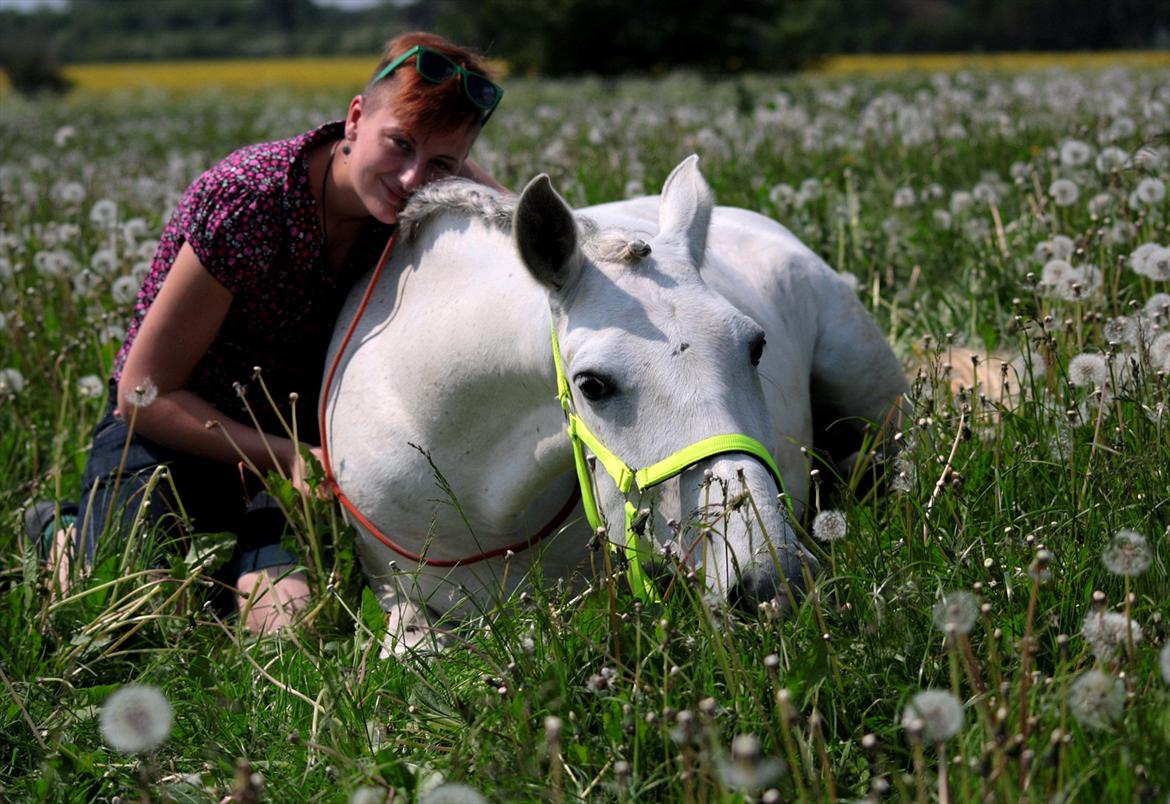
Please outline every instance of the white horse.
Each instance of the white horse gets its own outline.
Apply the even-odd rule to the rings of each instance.
[[[675,168],[659,196],[596,206],[575,215],[541,175],[515,200],[463,181],[425,187],[408,206],[394,252],[346,346],[342,336],[358,307],[364,286],[355,288],[339,320],[330,356],[339,371],[323,392],[326,443],[338,485],[370,526],[359,525],[359,553],[366,575],[391,617],[388,644],[400,651],[417,643],[434,621],[453,622],[486,611],[532,577],[580,579],[589,569],[593,534],[578,504],[566,524],[528,550],[517,545],[561,518],[578,482],[556,383],[549,324],[558,338],[575,410],[601,443],[629,467],[646,467],[700,440],[725,433],[744,434],[769,448],[792,503],[791,515],[778,502],[778,483],[764,461],[743,452],[712,454],[644,493],[623,493],[604,471],[596,471],[596,496],[612,542],[622,542],[627,501],[644,510],[645,530],[699,572],[710,592],[749,606],[799,585],[811,561],[788,520],[804,509],[815,418],[857,435],[865,425],[887,421],[907,389],[901,366],[848,284],[782,226],[756,213],[714,205],[695,156]],[[496,550],[504,554],[470,563],[458,562]],[[374,529],[403,549],[390,549]]]

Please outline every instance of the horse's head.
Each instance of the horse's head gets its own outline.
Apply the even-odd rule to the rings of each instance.
[[[678,560],[703,572],[708,588],[745,607],[773,597],[789,600],[787,582],[798,587],[811,558],[800,545],[778,501],[778,481],[767,460],[736,450],[707,456],[690,465],[687,447],[728,433],[749,437],[736,443],[758,442],[771,451],[773,435],[757,368],[766,340],[761,327],[706,285],[700,273],[713,203],[711,193],[692,156],[674,170],[663,187],[656,233],[599,231],[588,221],[578,220],[544,175],[533,180],[521,194],[514,216],[514,237],[520,255],[532,276],[546,288],[574,409],[597,440],[627,467],[642,470],[675,455],[682,472],[642,492],[637,481],[625,494],[599,461],[594,472],[598,501],[612,541],[624,540],[627,503],[632,503],[660,551],[669,550]]]

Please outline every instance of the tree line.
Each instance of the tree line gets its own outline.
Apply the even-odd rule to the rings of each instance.
[[[716,73],[795,69],[827,53],[1170,48],[1170,0],[790,0],[487,0],[387,0],[372,8],[353,10],[298,0],[73,0],[65,10],[0,11],[0,62],[10,71],[52,72],[57,64],[73,61],[374,54],[393,33],[417,27],[433,30],[508,62],[514,72],[553,75],[655,72],[681,67]]]

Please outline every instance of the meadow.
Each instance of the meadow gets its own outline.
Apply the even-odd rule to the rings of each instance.
[[[913,377],[913,410],[884,494],[819,491],[828,468],[810,462],[813,509],[803,527],[826,569],[792,614],[768,604],[748,615],[711,603],[684,572],[661,603],[637,603],[622,580],[600,574],[582,596],[534,583],[439,655],[379,661],[383,619],[353,563],[352,533],[327,501],[295,507],[293,539],[307,556],[320,539],[334,543],[331,564],[309,567],[316,601],[302,626],[257,640],[211,606],[211,574],[226,537],[209,533],[177,545],[142,527],[121,543],[103,542],[94,564],[60,600],[45,593],[50,577],[22,530],[21,511],[36,499],[76,499],[89,434],[104,409],[105,381],[136,291],[169,211],[189,181],[236,146],[297,133],[344,113],[347,89],[116,89],[34,101],[3,96],[0,153],[0,799],[19,801],[483,801],[1170,801],[1170,198],[1170,82],[1165,71],[1136,66],[1059,70],[1020,69],[713,79],[686,74],[639,80],[508,81],[506,99],[475,148],[478,161],[511,188],[544,170],[575,206],[655,192],[678,160],[695,151],[720,203],[756,209],[780,220],[855,284]],[[145,685],[128,735],[111,694]]]

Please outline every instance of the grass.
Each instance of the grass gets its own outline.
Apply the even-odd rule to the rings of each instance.
[[[537,583],[437,658],[379,662],[382,617],[353,566],[350,534],[324,502],[297,516],[300,542],[332,534],[335,566],[312,574],[317,608],[303,627],[257,641],[206,605],[212,588],[201,556],[145,528],[104,541],[94,568],[64,601],[49,602],[46,573],[20,531],[19,511],[33,499],[76,497],[88,436],[103,406],[78,380],[106,376],[128,308],[116,281],[141,269],[175,195],[205,167],[238,145],[298,132],[344,111],[345,92],[79,94],[50,104],[7,99],[0,143],[0,372],[9,390],[0,392],[0,746],[0,796],[14,800],[216,800],[260,786],[266,800],[415,800],[440,781],[467,783],[491,800],[969,800],[1162,801],[1170,791],[1170,689],[1158,662],[1169,628],[1170,387],[1151,347],[1106,339],[1168,285],[1132,271],[1128,259],[1140,243],[1167,244],[1170,205],[1129,199],[1143,181],[1170,179],[1165,73],[1132,69],[1099,72],[764,78],[717,84],[682,75],[655,81],[515,82],[476,151],[482,164],[513,188],[541,170],[578,206],[656,189],[674,163],[694,149],[720,201],[770,213],[858,283],[858,291],[907,363],[921,366],[914,424],[904,432],[894,494],[828,500],[848,518],[846,540],[817,547],[829,568],[795,613],[739,616],[708,605],[684,577],[664,604],[637,605],[621,578],[599,577],[581,599]],[[104,744],[97,717],[109,693],[131,681],[160,687],[175,710],[170,740],[148,755],[123,756]],[[930,745],[901,724],[906,705],[924,688],[951,690],[964,706],[956,736]],[[1100,729],[1070,707],[1070,689],[1092,667],[1124,686],[1121,710]],[[1153,556],[1147,571],[1129,579],[1108,572],[1101,551],[1121,527],[1145,534]],[[1096,658],[1080,631],[1088,614],[1122,613],[1142,628],[1141,638]],[[1098,266],[1078,284],[1044,286],[1045,244],[1066,235],[1073,267]],[[962,589],[982,604],[969,634],[935,627],[936,603]],[[1070,381],[1069,362],[1079,353],[1116,353],[1101,396]],[[1006,392],[998,389],[998,363],[967,371],[972,351],[1021,356]],[[1049,188],[1058,177],[1077,183],[1078,201],[1057,207]],[[1094,164],[1109,142],[1129,157],[1114,169]],[[1168,318],[1156,305],[1141,320],[1164,333]],[[115,224],[92,212],[102,198],[115,203]],[[1089,147],[1088,163],[1077,163],[1071,139]]]

